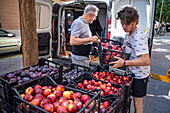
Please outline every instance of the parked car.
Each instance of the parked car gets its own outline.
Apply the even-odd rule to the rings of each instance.
[[[7,31],[0,28],[0,54],[5,53],[13,52],[17,51],[21,51],[21,37],[13,33]]]

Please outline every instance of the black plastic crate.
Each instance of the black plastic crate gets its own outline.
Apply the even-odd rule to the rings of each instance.
[[[109,65],[109,63],[117,60],[117,59],[113,57],[116,56],[120,57],[125,60],[128,60],[130,58],[130,54],[123,52],[122,45],[122,43],[117,41],[105,38],[102,38],[102,39],[99,45],[99,60],[101,65]],[[104,44],[108,45],[105,47],[103,47],[103,43]],[[125,65],[124,67],[120,68],[121,69],[125,69]],[[113,51],[112,48],[115,48]],[[115,47],[112,47],[113,46]]]
[[[100,109],[102,113],[115,113],[117,106],[118,98],[115,98],[114,101],[106,99],[107,98],[101,98],[101,102],[103,102],[108,101],[110,105],[109,107],[102,111],[101,109]]]
[[[95,92],[101,91],[101,89],[95,89],[90,91],[79,87],[78,86],[77,84],[79,83],[83,83],[84,80],[88,80],[89,81],[93,79],[97,82],[99,81],[103,83],[101,84],[106,83],[106,84],[109,82],[102,81],[95,78],[91,76],[91,73],[85,73],[83,74],[77,78],[68,85],[69,87],[73,87],[86,92],[90,93],[95,94]],[[118,92],[116,94],[102,95],[101,93],[101,97],[104,98],[108,98],[106,99],[111,100],[117,98],[118,98],[118,103],[122,102],[123,100],[124,102],[125,96],[124,98],[126,89],[125,84],[123,86],[117,85],[119,84],[115,84],[109,83],[116,88],[120,88]]]
[[[26,112],[33,113],[48,113],[48,112],[39,107],[33,105],[21,98],[20,94],[24,93],[26,89],[26,88],[31,87],[33,87],[38,84],[42,86],[49,86],[56,87],[58,84],[53,80],[52,79],[52,78],[48,76],[43,76],[45,77],[42,77],[36,80],[31,81],[21,85],[16,85],[18,86],[13,87],[13,89],[15,96],[15,113],[28,113]],[[89,105],[93,102],[94,102],[92,106],[88,109],[87,113],[92,112],[94,112],[96,110],[96,106],[98,106],[97,110],[98,109],[100,108],[100,94],[101,92],[96,93],[98,94],[89,94],[86,92],[81,91],[76,89],[64,86],[65,90],[66,91],[70,90],[68,91],[78,92],[82,93],[82,95],[86,94],[90,96],[91,98],[91,100],[77,113],[81,113],[85,111],[85,110],[88,106]]]
[[[126,100],[130,97],[131,89],[133,82],[134,78],[134,74],[127,75],[126,72],[122,72],[122,70],[117,69],[113,71],[113,70],[110,72],[108,68],[104,67],[104,68],[101,66],[99,65],[95,67],[97,68],[93,70],[92,73],[100,72],[104,72],[114,73],[114,76],[122,76],[122,79],[124,77],[128,77],[128,78],[130,81],[130,83],[128,83],[124,81],[121,82],[124,84],[126,84],[125,99]],[[92,75],[94,78],[93,74]]]
[[[21,76],[20,73],[25,72],[23,73],[27,73],[26,75],[28,78],[28,69],[29,69],[36,66],[39,67],[41,66],[52,67],[56,69],[56,72],[50,74],[50,73],[43,76],[49,76],[53,78],[57,83],[62,83],[62,77],[60,76],[62,72],[62,66],[59,64],[49,60],[42,58],[40,60],[39,58],[38,64],[34,65],[33,66],[29,67],[19,70],[5,74],[6,75],[8,75],[12,73],[15,75],[13,76]],[[17,81],[13,81],[11,82],[5,79],[7,79],[6,77],[4,78],[0,77],[0,83],[2,86],[3,87],[2,92],[0,96],[5,102],[9,103],[9,105],[13,105],[13,94],[11,93],[12,91],[12,87],[18,85],[18,82]],[[24,82],[28,82],[35,79],[39,78],[38,76],[37,78],[31,79],[27,81]],[[23,84],[22,82],[21,84]]]
[[[83,72],[89,72],[90,70],[90,68],[85,66],[74,64],[72,63],[68,69],[62,71],[63,83],[63,85],[68,85],[71,81],[72,80],[76,79],[77,77],[83,74],[85,73]]]
[[[130,113],[131,103],[132,99],[130,98],[124,103],[123,112],[124,113]]]

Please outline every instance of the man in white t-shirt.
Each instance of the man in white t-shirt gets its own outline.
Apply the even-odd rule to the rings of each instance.
[[[109,63],[111,64],[115,64],[111,67],[116,68],[121,67],[125,65],[128,67],[126,71],[128,72],[126,73],[132,73],[135,75],[133,84],[132,85],[132,91],[131,95],[133,96],[134,105],[135,109],[135,113],[143,113],[143,109],[142,105],[143,101],[143,98],[146,94],[148,78],[150,73],[150,60],[148,48],[148,39],[144,32],[141,30],[137,28],[137,27],[139,16],[136,10],[132,7],[126,7],[117,13],[117,19],[120,19],[120,21],[125,32],[127,32],[126,36],[125,37],[124,44],[125,48],[125,52],[130,54],[130,59],[128,60],[123,60],[122,58],[116,57],[118,60],[114,62]]]

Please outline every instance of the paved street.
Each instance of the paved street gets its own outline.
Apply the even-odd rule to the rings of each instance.
[[[149,80],[148,87],[148,91],[147,95],[144,99],[144,113],[170,113],[170,82],[169,84],[161,81],[150,78]],[[163,75],[166,75],[167,70],[170,65],[170,51],[169,53],[170,47],[170,33],[166,33],[165,36],[159,37],[154,38],[152,54],[151,59],[151,72]],[[15,55],[17,56],[13,56],[6,58],[0,56],[0,74],[3,73],[5,73],[17,70],[22,68],[22,55]],[[133,113],[134,109],[132,107],[131,109],[131,113]]]
[[[149,80],[147,96],[144,99],[144,113],[170,113],[170,83],[166,83],[161,81],[150,78]],[[162,75],[166,75],[168,69],[170,65],[170,33],[166,33],[165,36],[159,37],[154,38],[152,50],[151,59],[151,73],[154,73]]]

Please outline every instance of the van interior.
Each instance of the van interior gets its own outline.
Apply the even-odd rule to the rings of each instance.
[[[83,14],[84,9],[87,4],[92,4],[96,5],[99,9],[98,15],[95,21],[94,20],[92,24],[89,24],[92,34],[93,35],[97,35],[98,33],[101,37],[101,33],[104,32],[106,25],[107,13],[108,13],[107,11],[108,7],[106,3],[100,1],[92,2],[88,1],[90,2],[73,2],[75,3],[61,5],[59,9],[59,12],[55,12],[56,13],[58,13],[58,16],[55,17],[53,15],[54,23],[54,31],[53,40],[57,40],[58,44],[58,46],[52,46],[58,51],[53,51],[52,56],[53,54],[53,58],[59,57],[60,58],[65,58],[70,59],[71,55],[71,47],[69,43],[70,41],[71,26],[72,22],[80,16],[84,15]],[[97,56],[98,56],[97,44],[93,44],[93,46],[90,55]],[[52,10],[57,9],[58,5],[54,5]],[[59,33],[56,33],[56,29],[57,31]],[[57,18],[58,17],[58,20],[56,20]],[[54,10],[53,13],[54,14]],[[102,33],[104,34],[106,33]]]

